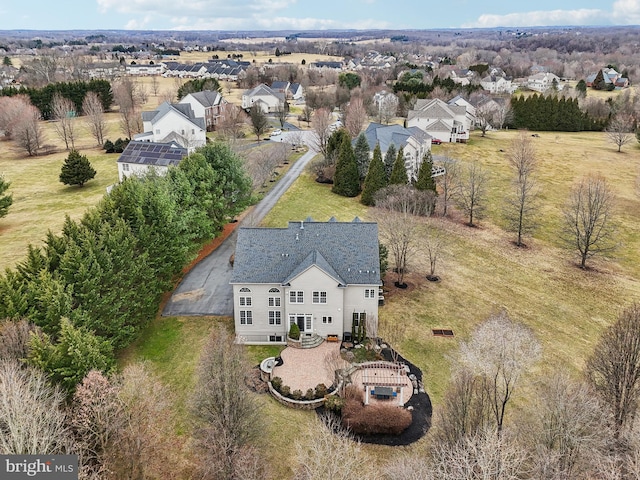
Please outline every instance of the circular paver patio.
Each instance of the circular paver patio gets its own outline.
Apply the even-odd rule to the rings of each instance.
[[[290,386],[291,391],[299,390],[304,393],[310,388],[315,388],[318,384],[323,383],[329,388],[335,380],[335,372],[332,368],[335,364],[335,359],[340,357],[340,343],[324,342],[318,346],[308,349],[299,349],[288,347],[283,350],[280,355],[283,361],[282,365],[274,367],[272,374],[272,378],[276,376],[281,378],[284,385]],[[348,365],[343,360],[343,366]]]

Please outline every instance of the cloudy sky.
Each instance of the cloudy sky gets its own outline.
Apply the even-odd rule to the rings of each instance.
[[[227,30],[279,30],[283,29],[304,30],[331,29],[425,29],[504,26],[513,27],[567,25],[640,25],[640,0],[562,0],[539,0],[535,2],[509,2],[502,0],[452,0],[444,1],[420,0],[162,0],[0,0],[0,30],[23,29],[42,29],[53,30],[78,29]]]

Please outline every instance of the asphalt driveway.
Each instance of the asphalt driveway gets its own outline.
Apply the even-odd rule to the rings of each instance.
[[[234,231],[219,247],[201,261],[188,273],[184,277],[165,306],[162,315],[167,316],[233,316],[233,292],[232,287],[229,283],[232,272],[232,267],[229,260],[235,250],[237,231]],[[277,183],[273,189],[252,209],[239,226],[244,225],[257,225],[261,221],[300,174],[316,153],[310,148],[288,171]],[[287,131],[282,136],[286,142]]]

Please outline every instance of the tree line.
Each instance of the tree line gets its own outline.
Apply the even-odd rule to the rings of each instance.
[[[92,367],[107,372],[115,365],[115,353],[128,345],[156,314],[162,293],[168,290],[185,265],[192,259],[202,241],[213,237],[229,219],[243,209],[250,200],[250,181],[245,174],[239,159],[226,145],[216,144],[204,147],[185,159],[163,177],[152,174],[142,179],[130,178],[118,185],[95,207],[78,220],[67,218],[60,234],[48,233],[42,247],[29,246],[26,259],[0,277],[0,317],[14,321],[26,318],[42,332],[33,337],[28,362],[43,369],[49,377],[70,392]]]
[[[88,92],[95,92],[98,96],[102,104],[103,110],[109,110],[113,103],[113,94],[110,83],[106,80],[95,79],[90,81],[64,82],[53,83],[41,88],[19,86],[21,87],[7,87],[0,90],[0,96],[6,96],[27,95],[32,103],[40,112],[43,119],[48,120],[52,118],[54,114],[54,110],[53,105],[56,94],[68,99],[73,103],[74,109],[74,115],[79,114],[83,112],[83,103]]]
[[[537,131],[600,131],[604,129],[605,125],[604,121],[591,118],[589,114],[582,112],[579,106],[577,98],[568,98],[551,95],[541,95],[535,94],[528,97],[521,96],[515,96],[511,99],[512,119],[510,127],[520,129],[524,128]]]

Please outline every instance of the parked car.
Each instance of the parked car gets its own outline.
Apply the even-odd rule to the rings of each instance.
[[[437,138],[432,138],[431,142],[433,146],[434,145],[440,145],[442,142],[443,141]]]
[[[277,129],[270,133],[270,136],[278,136],[282,134],[283,133],[281,129]]]

